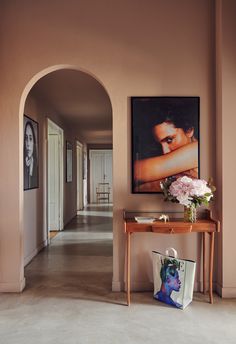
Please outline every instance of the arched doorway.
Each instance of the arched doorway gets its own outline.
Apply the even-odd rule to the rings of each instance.
[[[81,78],[84,83],[92,84],[98,87],[99,92],[102,90],[106,98],[109,103],[112,117],[111,103],[107,92],[101,82],[90,73],[81,70],[72,66],[62,66],[55,66],[47,69],[37,74],[27,85],[22,95],[20,107],[20,121],[23,121],[23,117],[24,113],[30,117],[31,108],[34,110],[33,120],[37,120],[37,114],[35,119],[35,113],[42,111],[43,114],[38,114],[39,138],[39,144],[38,148],[39,156],[39,176],[40,174],[38,189],[22,192],[21,197],[24,201],[21,209],[24,220],[24,265],[28,263],[48,242],[47,232],[48,224],[48,187],[47,176],[48,172],[46,158],[48,154],[48,150],[47,146],[48,136],[46,125],[46,119],[50,119],[56,121],[59,125],[63,126],[63,122],[66,118],[63,118],[63,106],[59,110],[59,114],[57,114],[58,110],[46,99],[47,108],[37,108],[37,104],[32,100],[37,93],[45,102],[45,94],[43,90],[49,79],[49,87],[46,91],[46,93],[50,91],[52,96],[54,97],[53,101],[57,100],[60,102],[61,96],[67,92],[67,96],[75,91],[68,92],[64,84],[66,74],[72,73],[76,80],[76,74]],[[65,185],[63,186],[65,194],[64,207],[65,223],[67,223],[73,215],[73,211],[67,209],[70,197],[76,184],[76,177],[74,183],[66,177],[67,168],[64,168],[65,176]],[[63,86],[58,99],[55,90],[57,84],[62,85],[63,81]],[[65,135],[64,147],[72,140],[69,135]],[[56,74],[61,74],[61,79],[55,83],[55,77],[53,82],[51,76],[56,76]],[[74,117],[78,109],[74,110],[72,105],[71,111],[68,116]],[[74,132],[73,140],[81,140],[81,137]],[[75,131],[75,121],[71,123],[72,128],[71,131]],[[95,141],[87,141],[86,143],[96,145]],[[99,142],[97,145],[100,149],[104,142]],[[88,108],[92,107],[90,103],[87,102]],[[36,246],[32,246],[32,242],[36,242]],[[22,137],[22,147],[23,145],[23,134]],[[69,127],[66,125],[67,132]],[[30,95],[33,98],[29,100]],[[85,121],[86,117],[81,119]],[[88,126],[89,120],[86,121]],[[23,174],[21,179],[23,181]]]

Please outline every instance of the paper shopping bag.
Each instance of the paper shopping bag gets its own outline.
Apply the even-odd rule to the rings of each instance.
[[[183,259],[179,259],[176,250],[172,248],[168,248],[165,253],[167,254],[162,254],[153,250],[153,268],[154,290],[154,298],[169,305],[182,309],[184,309],[192,300],[193,294],[195,273],[196,267],[196,262],[189,260]],[[174,256],[170,256],[169,253],[171,250],[174,252]]]

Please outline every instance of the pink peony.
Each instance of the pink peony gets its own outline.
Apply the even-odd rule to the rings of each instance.
[[[205,180],[197,179],[192,179],[186,176],[179,178],[170,185],[169,190],[170,194],[177,199],[179,203],[186,206],[190,206],[192,204],[193,198],[194,197],[204,197],[206,193],[211,195],[207,196],[207,201],[208,201],[213,197],[211,189],[207,186],[207,182]]]

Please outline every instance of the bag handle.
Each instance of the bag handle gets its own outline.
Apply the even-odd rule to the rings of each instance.
[[[172,247],[168,247],[167,249],[166,247],[165,254],[165,255],[170,256],[171,255],[170,253],[172,250],[174,258],[178,258],[178,254],[176,250]]]

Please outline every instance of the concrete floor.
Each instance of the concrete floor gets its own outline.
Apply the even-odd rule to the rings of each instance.
[[[112,269],[112,218],[108,208],[90,208],[88,212],[83,212],[68,225],[65,231],[58,234],[52,241],[50,246],[42,251],[25,269],[27,284],[25,291],[21,294],[0,294],[0,344],[57,344],[100,344],[179,343],[215,343],[236,344],[236,300],[223,300],[216,296],[214,305],[207,304],[207,297],[200,294],[195,294],[193,303],[183,311],[166,306],[152,299],[152,293],[132,293],[132,305],[128,308],[125,304],[125,293],[111,293]]]

